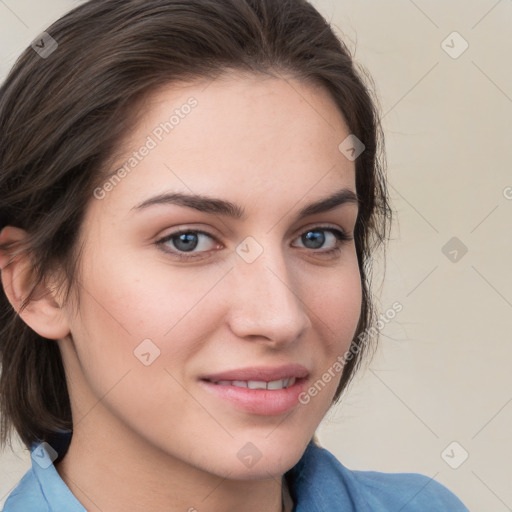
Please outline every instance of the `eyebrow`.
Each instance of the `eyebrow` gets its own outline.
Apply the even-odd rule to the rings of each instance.
[[[165,193],[150,198],[135,206],[132,210],[142,210],[154,205],[171,204],[187,207],[206,213],[222,215],[230,217],[239,220],[245,220],[247,216],[244,208],[229,201],[200,194]],[[344,188],[329,196],[307,205],[300,210],[297,216],[297,220],[313,215],[330,211],[341,205],[348,204],[359,204],[359,198],[355,192],[346,188]]]

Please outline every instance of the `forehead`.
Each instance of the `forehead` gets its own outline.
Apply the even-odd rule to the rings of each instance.
[[[339,151],[338,146],[350,133],[341,113],[326,89],[288,77],[276,78],[263,75],[245,75],[230,73],[211,81],[204,80],[165,86],[148,96],[141,104],[138,119],[123,142],[110,172],[124,167],[123,179],[109,195],[109,200],[127,200],[126,207],[132,207],[135,199],[142,200],[149,194],[172,190],[205,193],[222,197],[243,195],[247,199],[265,196],[276,201],[284,194],[297,201],[315,187],[321,196],[335,187],[350,186],[355,190],[355,165]]]

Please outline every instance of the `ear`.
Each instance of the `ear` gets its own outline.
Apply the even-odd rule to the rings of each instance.
[[[25,323],[41,336],[50,339],[60,339],[66,337],[69,333],[69,326],[64,311],[58,301],[55,288],[51,289],[44,283],[40,283],[33,291],[33,298],[22,311],[21,307],[24,299],[29,296],[35,282],[31,258],[27,251],[16,255],[11,255],[8,250],[0,249],[1,282],[8,300]],[[27,237],[26,231],[12,226],[6,226],[0,233],[0,247],[7,243],[20,242]]]

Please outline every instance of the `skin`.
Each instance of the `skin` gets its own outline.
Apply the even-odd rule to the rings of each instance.
[[[58,340],[66,370],[75,428],[68,454],[56,467],[63,480],[88,511],[221,511],[281,511],[281,476],[297,463],[330,405],[340,378],[340,372],[306,405],[299,404],[282,415],[266,416],[247,413],[206,391],[197,381],[200,375],[254,365],[273,366],[298,362],[310,370],[309,385],[315,382],[351,344],[360,314],[361,286],[354,240],[340,242],[340,253],[328,256],[319,253],[336,246],[336,238],[328,233],[321,249],[307,247],[301,235],[322,225],[353,233],[358,209],[351,203],[296,221],[298,210],[345,187],[355,192],[355,164],[343,156],[337,147],[351,132],[327,91],[290,78],[286,80],[258,75],[240,75],[232,72],[215,80],[163,88],[146,100],[140,120],[123,144],[113,169],[122,165],[164,119],[193,95],[199,103],[103,200],[91,198],[80,234],[83,250],[80,264],[79,311],[51,286],[21,314],[25,322],[42,335]],[[133,207],[152,196],[171,191],[204,194],[233,202],[245,208],[247,219],[238,220],[177,205],[157,205],[134,212]],[[157,240],[182,228],[203,230],[213,237],[202,236],[193,261],[180,261],[155,244]],[[5,268],[8,257],[2,253],[2,282],[15,308],[28,290],[28,262],[21,257]],[[160,349],[160,355],[147,367],[134,356],[134,349],[148,337]],[[249,264],[235,252],[238,245],[250,235],[264,250],[256,260]],[[263,456],[249,469],[236,455],[250,441]],[[8,226],[1,234],[0,241],[24,237],[23,231]],[[180,251],[174,240],[166,243],[169,250]]]

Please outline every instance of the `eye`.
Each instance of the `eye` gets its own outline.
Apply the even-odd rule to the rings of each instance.
[[[197,254],[193,252],[201,253],[209,251],[208,245],[215,246],[215,238],[211,235],[205,232],[196,230],[181,230],[170,234],[156,242],[157,245],[162,247],[163,250],[170,253],[179,259],[183,259],[183,260],[201,257],[201,254]]]
[[[320,254],[327,255],[335,254],[340,251],[343,244],[353,239],[343,230],[335,228],[323,226],[318,226],[304,232],[299,238],[302,244],[308,249],[312,249]],[[326,245],[328,246],[326,250],[318,251],[317,250],[322,248]]]

